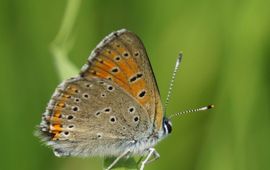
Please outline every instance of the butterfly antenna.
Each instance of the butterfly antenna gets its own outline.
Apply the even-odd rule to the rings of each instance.
[[[215,107],[214,106],[213,104],[199,108],[186,110],[181,112],[176,113],[170,116],[169,115],[169,119],[171,119],[173,117],[181,115],[186,114],[193,112],[196,112],[208,110]]]
[[[175,79],[177,71],[179,70],[179,67],[183,56],[182,52],[180,52],[178,57],[176,63],[172,76],[171,81],[170,83],[168,92],[167,97],[165,102],[164,111],[166,113],[167,108],[171,95]]]

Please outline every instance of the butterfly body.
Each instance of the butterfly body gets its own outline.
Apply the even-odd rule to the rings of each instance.
[[[80,73],[77,77],[66,80],[57,87],[47,107],[46,111],[43,115],[39,130],[39,135],[46,144],[52,147],[56,156],[114,156],[125,155],[122,153],[128,153],[128,155],[142,155],[149,151],[149,148],[153,148],[157,143],[171,132],[171,123],[164,116],[160,96],[154,75],[144,47],[141,41],[135,34],[123,29],[113,33],[108,36],[94,49],[89,58],[87,64],[84,65]]]

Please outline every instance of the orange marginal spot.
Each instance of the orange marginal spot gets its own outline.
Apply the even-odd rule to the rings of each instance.
[[[60,102],[56,105],[62,108],[66,106],[65,105],[64,102],[61,102],[60,104]]]
[[[56,124],[61,124],[61,121],[59,117],[51,117],[50,119],[51,123]]]
[[[62,94],[62,97],[66,98],[70,98],[71,96],[68,94]]]
[[[55,104],[54,108],[53,113],[50,117],[49,120],[52,125],[50,127],[50,133],[54,135],[52,139],[52,140],[56,140],[60,137],[60,133],[62,130],[61,124],[61,120],[60,118],[62,110],[65,106],[65,103],[67,99],[71,97],[71,95],[75,93],[78,89],[77,89],[76,85],[69,85],[65,90],[67,91],[60,96],[59,101]]]
[[[52,139],[52,140],[56,140],[60,138],[60,133],[58,132],[52,134],[54,134],[54,135]]]
[[[52,132],[59,131],[57,132],[62,131],[62,128],[60,124],[55,124],[53,125],[52,125],[50,130],[54,131]]]
[[[71,94],[73,94],[78,90],[76,85],[71,85],[67,88],[67,92]]]
[[[55,109],[53,114],[51,114],[55,117],[59,117],[61,114],[61,109],[59,109],[53,108]]]

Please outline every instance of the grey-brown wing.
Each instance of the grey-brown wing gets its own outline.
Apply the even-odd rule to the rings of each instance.
[[[136,102],[135,102],[133,97],[129,95],[111,81],[98,78],[86,79],[79,77],[77,78],[68,80],[58,87],[49,104],[47,110],[44,114],[40,129],[43,139],[47,140],[49,145],[50,145],[54,148],[56,155],[62,156],[65,155],[77,155],[81,156],[98,155],[116,155],[123,152],[124,147],[128,145],[128,142],[133,142],[151,134],[153,128],[149,116],[145,111],[145,109]]]

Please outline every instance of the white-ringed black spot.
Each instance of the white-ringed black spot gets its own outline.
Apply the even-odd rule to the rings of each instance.
[[[86,100],[87,99],[89,98],[89,94],[85,93],[84,92],[83,96]]]
[[[102,134],[101,133],[97,133],[97,138],[100,139],[102,138]]]
[[[139,121],[139,117],[138,116],[134,116],[133,120],[134,122],[138,122]]]
[[[79,93],[79,90],[77,89],[74,90],[75,93]]]
[[[74,128],[74,125],[69,125],[68,128],[70,129]]]
[[[79,110],[79,107],[77,106],[73,106],[72,109],[75,113],[76,112]]]
[[[129,53],[128,52],[124,52],[123,55],[125,57],[129,57]]]
[[[107,108],[105,108],[104,111],[106,113],[110,113],[111,112],[111,108],[109,107]]]
[[[137,76],[134,76],[130,78],[130,82],[132,83],[133,82],[137,79]]]
[[[116,67],[112,69],[111,72],[116,73],[120,70]]]
[[[113,91],[114,89],[114,87],[110,85],[108,85],[107,88],[109,91]]]
[[[116,121],[116,117],[115,116],[111,116],[110,118],[110,122],[113,123],[117,122]]]
[[[129,79],[130,83],[132,83],[141,78],[143,75],[142,73],[136,73],[138,74],[134,75]]]
[[[102,113],[99,111],[98,111],[94,114],[97,116],[98,116]]]
[[[69,132],[65,131],[64,134],[66,136],[70,135],[69,134]]]
[[[116,61],[120,61],[121,57],[120,59],[120,56],[117,56],[113,59]]]
[[[137,76],[137,78],[140,78],[144,75],[142,73],[138,73]]]
[[[80,99],[79,98],[75,98],[75,102],[78,102],[76,103],[80,102]]]
[[[126,130],[126,127],[124,126],[121,128],[124,130]]]
[[[141,98],[142,98],[146,95],[146,91],[144,90],[143,90],[137,95]]]
[[[137,56],[135,57],[139,56],[139,52],[138,51],[134,53],[134,56]]]
[[[92,84],[86,84],[85,86],[88,88],[92,87]]]
[[[67,118],[69,120],[71,120],[75,117],[73,115],[69,115]]]
[[[129,107],[128,109],[129,113],[134,113],[135,112],[135,108],[133,107]]]
[[[105,97],[107,95],[105,93],[101,93],[101,97]]]

